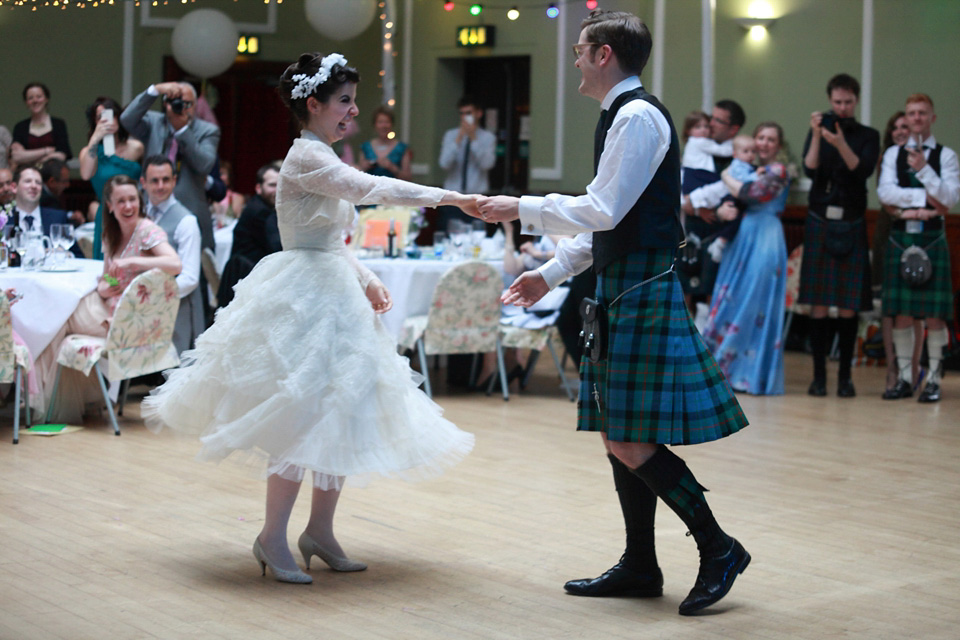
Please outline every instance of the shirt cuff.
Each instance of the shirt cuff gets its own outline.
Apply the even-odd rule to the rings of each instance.
[[[158,97],[160,94],[155,85],[151,84],[147,89],[147,94],[153,97]]]
[[[537,269],[538,273],[543,277],[550,290],[552,290],[567,280],[570,276],[555,258],[553,258]]]
[[[522,234],[531,235],[544,235],[541,212],[541,208],[544,198],[536,196],[521,196],[518,208]]]

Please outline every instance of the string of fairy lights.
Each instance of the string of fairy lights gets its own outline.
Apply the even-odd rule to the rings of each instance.
[[[141,1],[146,2],[155,7],[182,4],[194,4],[197,0],[0,0],[0,8],[11,8],[23,7],[36,12],[39,8],[51,8],[65,10],[72,8],[80,9],[106,7],[131,3],[138,7],[141,5]],[[263,4],[268,4],[272,1],[279,5],[283,3],[283,0],[263,0]]]
[[[466,8],[468,13],[475,17],[482,17],[486,11],[494,12],[505,11],[508,20],[515,21],[519,19],[521,14],[520,6],[515,4],[491,4],[476,2],[456,2],[452,0],[440,0],[445,11],[450,12],[457,10],[458,6]],[[558,17],[562,6],[577,0],[567,0],[558,2],[551,2],[545,5],[537,5],[537,10],[545,6],[546,17],[553,19]],[[599,5],[598,0],[586,0],[584,4],[588,10],[596,9]],[[525,11],[531,7],[524,7]]]

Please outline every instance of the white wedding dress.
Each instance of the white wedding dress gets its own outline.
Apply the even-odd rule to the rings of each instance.
[[[362,484],[372,475],[397,476],[410,479],[433,476],[462,459],[472,449],[474,438],[442,417],[440,408],[418,389],[420,377],[397,352],[395,341],[385,330],[363,291],[374,275],[354,258],[342,237],[355,216],[353,204],[436,205],[447,191],[362,173],[341,162],[330,147],[306,130],[294,143],[281,167],[277,196],[278,223],[284,251],[266,257],[236,286],[234,301],[217,313],[215,324],[199,337],[195,349],[184,354],[186,366],[170,371],[168,380],[142,403],[142,416],[152,430],[166,426],[181,432],[200,434],[203,447],[198,458],[214,461],[251,454],[267,460],[267,473],[299,481],[305,469],[314,471],[315,485],[323,489],[340,488],[344,476],[353,484]]]

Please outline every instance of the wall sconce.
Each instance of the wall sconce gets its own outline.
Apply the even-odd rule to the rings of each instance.
[[[734,18],[737,23],[749,32],[750,38],[757,41],[765,39],[767,35],[767,29],[777,20],[773,16],[773,11],[769,4],[762,0],[758,0],[751,4],[747,12],[749,16],[742,18]]]
[[[754,40],[761,40],[765,38],[767,34],[767,29],[777,20],[774,18],[736,18],[735,22],[747,30],[750,38]]]

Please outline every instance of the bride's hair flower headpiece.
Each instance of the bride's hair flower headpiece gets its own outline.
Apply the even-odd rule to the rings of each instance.
[[[318,86],[324,83],[330,78],[333,67],[339,65],[345,67],[347,66],[347,61],[345,57],[338,53],[332,53],[322,58],[320,67],[314,75],[298,74],[292,76],[292,80],[297,83],[291,93],[291,99],[306,98],[313,94]]]

